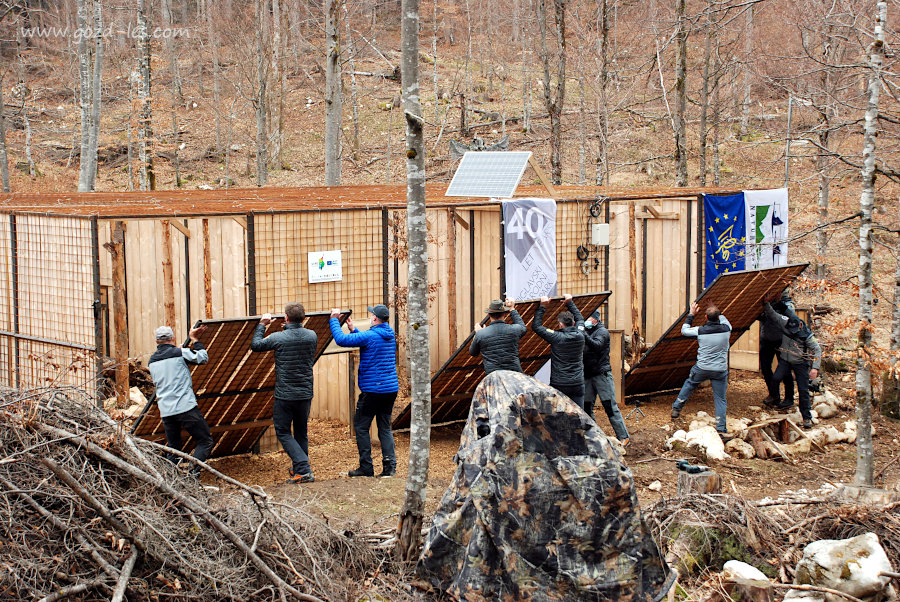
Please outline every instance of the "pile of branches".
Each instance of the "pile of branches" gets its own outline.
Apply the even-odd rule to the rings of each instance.
[[[751,561],[759,568],[771,567],[783,584],[792,583],[796,566],[802,557],[804,548],[812,542],[825,539],[847,539],[869,532],[876,533],[889,558],[900,558],[900,503],[879,507],[843,503],[836,499],[802,499],[759,504],[728,495],[690,494],[658,502],[644,516],[669,564],[685,565],[685,559],[711,558],[728,559],[743,550]],[[722,569],[713,562],[706,566],[700,566],[699,581],[707,580],[710,572]],[[728,539],[726,555],[715,549]],[[699,542],[696,533],[705,534]]]
[[[132,437],[76,388],[0,394],[0,598],[56,600],[74,596],[87,600],[203,599],[207,600],[352,599],[366,583],[366,576],[378,573],[378,557],[370,545],[299,509],[272,501],[264,492],[233,480],[185,454],[179,467],[165,459],[166,447]],[[228,494],[205,488],[188,469],[197,466],[230,483]]]

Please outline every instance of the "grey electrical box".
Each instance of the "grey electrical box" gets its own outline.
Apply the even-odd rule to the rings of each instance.
[[[610,235],[609,224],[603,223],[595,223],[591,225],[591,244],[598,246],[609,246]]]

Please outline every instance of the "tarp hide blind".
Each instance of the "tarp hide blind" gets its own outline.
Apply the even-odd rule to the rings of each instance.
[[[442,497],[416,570],[432,587],[458,600],[660,600],[676,578],[665,562],[641,517],[632,475],[599,427],[575,404],[554,389],[524,374],[499,370],[487,376],[477,388],[461,440],[454,479]]]

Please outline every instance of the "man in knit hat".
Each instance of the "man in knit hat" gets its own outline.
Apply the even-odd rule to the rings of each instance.
[[[629,436],[625,423],[616,403],[614,381],[609,357],[610,353],[610,333],[601,320],[599,311],[595,311],[585,322],[585,345],[583,353],[584,373],[584,411],[593,419],[594,402],[598,395],[617,439],[627,446],[629,441]]]

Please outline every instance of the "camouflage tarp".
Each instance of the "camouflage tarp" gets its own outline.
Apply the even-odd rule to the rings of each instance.
[[[458,468],[440,503],[416,570],[431,586],[459,600],[580,600],[657,601],[665,595],[677,576],[666,564],[641,517],[631,472],[594,422],[570,400],[552,388],[520,373],[501,370],[488,375],[476,390],[456,459]]]

